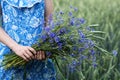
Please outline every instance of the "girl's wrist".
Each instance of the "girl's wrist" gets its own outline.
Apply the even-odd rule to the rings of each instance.
[[[16,43],[12,44],[8,47],[14,51],[14,47],[15,48],[19,45]]]

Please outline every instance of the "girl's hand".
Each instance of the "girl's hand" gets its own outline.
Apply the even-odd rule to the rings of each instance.
[[[45,58],[45,52],[43,51],[38,51],[35,56],[35,59],[40,60],[44,60]]]
[[[32,48],[28,46],[16,45],[18,46],[14,46],[12,49],[17,55],[21,57],[25,60],[28,61],[32,59],[34,59],[34,55],[36,55],[36,51]]]

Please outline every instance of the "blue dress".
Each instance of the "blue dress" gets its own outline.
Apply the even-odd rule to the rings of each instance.
[[[2,9],[2,27],[10,37],[16,41],[18,43],[25,46],[30,46],[35,43],[37,42],[37,41],[40,37],[41,32],[43,27],[44,27],[44,15],[45,5],[44,0],[0,0]],[[49,59],[48,59],[46,64],[44,61],[36,60],[34,60],[28,63],[24,68],[22,67],[14,68],[6,70],[1,66],[1,62],[3,61],[3,55],[8,53],[11,51],[9,47],[0,42],[0,80],[55,80],[56,73],[55,72],[54,66],[51,60]],[[1,33],[0,35],[2,35]]]

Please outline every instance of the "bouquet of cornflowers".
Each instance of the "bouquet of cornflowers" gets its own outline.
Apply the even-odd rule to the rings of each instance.
[[[91,61],[91,64],[95,66],[97,65],[95,61],[95,52],[96,48],[100,48],[96,46],[96,41],[94,41],[94,38],[98,38],[101,39],[103,38],[93,35],[96,33],[104,33],[100,31],[96,31],[90,27],[93,26],[97,26],[95,25],[90,25],[86,26],[86,21],[82,18],[77,18],[73,12],[77,12],[77,9],[73,9],[69,12],[65,13],[61,11],[54,14],[54,15],[55,16],[51,15],[48,21],[48,25],[42,30],[41,38],[39,39],[37,43],[33,44],[32,46],[36,51],[41,50],[46,52],[47,59],[48,58],[49,58],[53,60],[56,65],[57,63],[58,69],[59,67],[59,60],[65,60],[70,66],[70,67],[72,70],[77,68],[81,63],[81,60],[85,59],[86,60]],[[10,69],[8,68],[15,67],[24,66],[29,62],[27,62],[20,57],[18,56],[13,52],[9,53],[11,54],[6,54],[4,57],[3,63],[2,63],[5,69]]]

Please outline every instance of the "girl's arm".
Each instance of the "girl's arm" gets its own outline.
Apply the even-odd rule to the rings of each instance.
[[[6,45],[11,49],[19,56],[26,60],[27,62],[29,58],[30,59],[31,59],[34,57],[32,53],[31,52],[31,51],[36,54],[36,51],[32,48],[28,46],[24,46],[20,45],[13,40],[0,26],[0,42],[4,43]],[[31,58],[31,57],[32,57],[32,58]]]
[[[0,42],[4,43],[6,45],[10,48],[13,49],[15,45],[16,47],[18,44],[12,39],[10,37],[0,26]]]
[[[53,6],[53,0],[45,0],[45,5],[46,3],[45,10],[45,22],[47,23],[48,20],[50,15],[52,14],[54,9]]]

